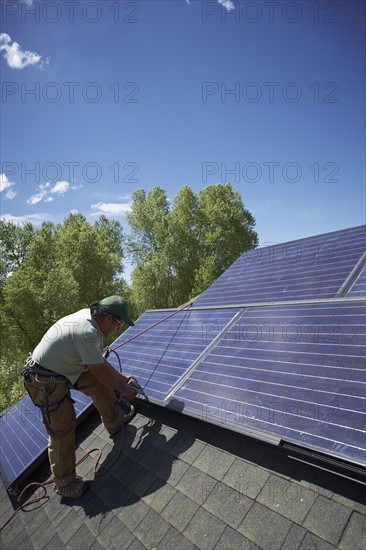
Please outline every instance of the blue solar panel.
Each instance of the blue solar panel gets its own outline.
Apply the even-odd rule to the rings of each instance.
[[[27,394],[15,405],[8,410],[0,419],[1,441],[0,456],[1,472],[1,476],[7,486],[20,481],[24,475],[28,474],[30,465],[34,468],[45,455],[47,449],[48,437],[43,426],[40,412],[31,401]],[[75,409],[78,421],[85,414],[90,407],[91,399],[80,392],[72,390],[71,395],[75,402]]]
[[[154,402],[168,406],[180,400],[185,413],[275,442],[283,440],[361,464],[365,462],[365,301],[366,273],[361,261],[366,245],[365,230],[362,226],[252,251],[243,255],[188,309],[175,312],[174,316],[167,318],[171,311],[148,311],[114,343],[113,348],[123,344],[118,350],[124,371],[136,377]],[[2,441],[0,457],[2,475],[7,485],[17,483],[46,452],[47,439],[36,408],[25,397],[0,418]],[[79,392],[73,392],[78,419],[91,409],[90,399]],[[113,352],[108,358],[115,368],[120,368]]]
[[[225,424],[239,432],[255,430],[278,436],[282,440],[303,445],[362,465],[366,464],[366,413],[365,316],[365,302],[342,302],[336,303],[280,306],[249,308],[241,318],[224,336],[211,352],[194,370],[172,397],[183,401],[195,414],[208,421]]]
[[[173,316],[141,336],[133,340],[118,350],[120,354],[126,372],[136,377],[149,395],[155,399],[162,400],[172,387],[210,343],[231,320],[238,311],[234,309],[195,311],[190,310],[182,311]],[[129,329],[113,344],[114,348],[135,334],[154,324],[168,315],[166,311],[151,311],[145,313],[138,321],[135,327]],[[109,360],[118,370],[118,360],[112,353]]]
[[[233,305],[237,304],[306,299],[329,298],[335,295],[366,249],[366,237],[365,226],[353,228],[254,250],[245,253],[206,290],[195,302],[195,306]]]
[[[236,314],[238,310],[232,309],[215,311],[182,311],[162,323],[118,350],[123,364],[123,369],[129,374],[135,376],[153,398],[162,400],[172,386],[193,362]],[[30,465],[34,468],[40,459],[45,455],[47,447],[47,435],[43,427],[39,411],[32,403],[30,397],[26,396],[0,418],[1,436],[1,449],[0,454],[1,474],[7,486],[19,481],[25,473],[29,473]],[[152,311],[144,314],[137,322],[135,326],[130,328],[114,342],[113,348],[129,339],[138,333],[167,317],[167,311]],[[91,399],[81,392],[72,390],[72,396],[75,401],[77,419],[91,410]],[[112,365],[119,370],[118,360],[113,352],[109,358]]]

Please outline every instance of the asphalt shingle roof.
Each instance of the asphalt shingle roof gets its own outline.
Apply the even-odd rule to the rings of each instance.
[[[0,542],[3,549],[58,549],[63,547],[78,550],[103,548],[136,550],[143,549],[266,549],[329,549],[354,550],[366,548],[365,494],[363,485],[290,459],[273,447],[158,407],[142,404],[139,414],[125,430],[123,453],[106,474],[95,478],[86,493],[77,501],[62,499],[48,487],[49,500],[32,506],[32,510],[20,511],[2,532]],[[94,411],[78,430],[78,458],[96,446],[103,449],[101,472],[117,457],[120,448],[121,436],[112,441]],[[1,525],[12,514],[13,508],[8,495],[2,485],[1,500]],[[93,479],[94,460],[90,457],[78,466],[78,473],[88,479]],[[49,468],[46,460],[30,477],[30,481],[45,481],[49,475]]]

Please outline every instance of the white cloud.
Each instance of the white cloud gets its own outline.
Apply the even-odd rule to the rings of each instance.
[[[131,211],[131,203],[106,203],[100,202],[92,205],[91,204],[91,208],[97,211],[90,214],[93,216],[105,215],[116,216],[121,216],[130,211]]]
[[[218,0],[219,4],[220,4],[224,7],[225,7],[227,11],[231,11],[235,10],[235,6],[233,2],[230,0]]]
[[[4,173],[0,173],[0,192],[2,193],[3,191],[8,190],[5,194],[5,198],[11,200],[15,197],[17,193],[12,189],[11,188],[15,185],[14,183],[9,181],[8,177]]]
[[[34,225],[40,225],[50,217],[47,214],[40,213],[36,214],[20,216],[14,216],[11,214],[4,214],[0,216],[0,219],[6,221],[10,221],[18,225],[21,225],[27,223],[31,223]]]
[[[52,202],[54,199],[53,195],[62,195],[71,189],[75,189],[75,187],[70,187],[70,183],[66,181],[60,181],[54,184],[49,182],[39,185],[37,193],[31,196],[27,201],[27,204],[34,205],[42,201],[45,202]]]
[[[69,190],[70,186],[69,182],[65,181],[58,181],[55,186],[51,189],[51,193],[56,194],[64,194],[65,192]]]
[[[11,189],[5,194],[5,198],[10,200],[14,199],[17,194],[17,192],[16,192]]]
[[[49,58],[44,58],[37,53],[21,49],[19,44],[11,39],[9,35],[5,33],[0,33],[0,51],[3,51],[3,55],[6,60],[9,67],[13,69],[22,69],[29,65],[36,65],[42,68],[49,64]]]
[[[34,0],[20,0],[20,2],[24,2],[26,5],[31,6],[33,5]]]

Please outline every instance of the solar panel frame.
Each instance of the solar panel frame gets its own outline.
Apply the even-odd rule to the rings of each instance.
[[[364,346],[360,342],[365,339],[365,322],[360,333],[356,328],[355,334],[344,332],[340,333],[345,341],[341,350],[343,354],[334,355],[337,360],[332,366],[337,376],[331,377],[330,365],[319,365],[327,372],[323,383],[319,385],[319,378],[312,374],[317,385],[312,389],[312,383],[290,384],[288,379],[296,377],[290,370],[283,371],[281,376],[277,371],[277,381],[270,380],[272,370],[276,364],[273,355],[281,354],[281,348],[293,348],[298,346],[300,356],[304,355],[304,348],[309,347],[309,341],[279,343],[276,348],[271,344],[270,354],[267,353],[268,366],[265,381],[258,379],[259,372],[263,375],[263,360],[259,359],[252,371],[258,375],[254,382],[248,374],[251,367],[246,367],[245,390],[237,384],[242,383],[243,377],[237,376],[236,383],[227,384],[227,389],[221,390],[220,381],[233,381],[230,359],[223,362],[224,352],[235,332],[235,325],[229,330],[204,361],[197,366],[183,386],[179,387],[170,397],[185,402],[185,412],[192,408],[198,417],[219,415],[219,418],[208,419],[228,426],[235,431],[246,433],[251,430],[257,431],[263,439],[267,433],[271,438],[277,434],[280,439],[295,443],[360,465],[365,467],[366,447],[365,442],[359,448],[353,439],[360,433],[365,439],[365,375]],[[299,430],[294,429],[290,422],[281,426],[281,412],[272,407],[273,423],[259,418],[250,418],[240,413],[240,407],[256,407],[260,414],[269,413],[260,401],[263,396],[267,399],[281,401],[286,404],[298,401],[295,394],[296,390],[306,394],[306,398],[300,400],[303,414],[295,415],[287,411],[286,416],[297,419],[302,417],[305,427],[302,431],[302,437],[298,438]],[[355,322],[354,310],[357,310],[364,321],[365,301],[333,300],[332,304],[326,304],[328,310],[333,308],[330,319],[334,319],[334,311],[340,308],[339,319],[345,319],[344,326],[350,321]],[[264,342],[246,343],[242,346],[236,346],[234,357],[242,370],[243,351],[256,346],[256,355]],[[239,322],[249,319],[263,318],[263,308],[254,306],[249,308]],[[310,345],[321,348],[321,354],[327,357],[331,348],[339,349],[339,343],[324,343],[320,341]],[[340,414],[337,399],[341,406],[341,414],[347,418],[340,425],[330,422],[330,414]],[[347,390],[334,392],[329,391],[329,383],[346,385]],[[324,303],[320,304],[311,303],[301,306],[303,310],[310,309],[314,317],[314,309],[324,307]],[[345,362],[354,355],[359,364],[346,369]],[[342,436],[337,438],[331,435],[333,423]],[[278,311],[278,307],[267,307],[273,317]],[[315,412],[323,417],[314,422],[312,418]],[[281,310],[292,310],[292,305],[283,305]],[[299,360],[291,361],[293,368],[298,368]],[[324,447],[324,439],[331,443],[331,449]],[[298,382],[304,379],[304,373],[298,373]],[[279,389],[283,390],[285,381],[288,388],[279,395]],[[306,427],[307,422],[311,424],[312,434]],[[326,356],[323,349],[327,344],[329,348]],[[262,370],[259,370],[258,361],[262,361]],[[322,436],[316,433],[321,425]],[[277,364],[282,365],[284,360],[278,359]],[[207,407],[211,407],[211,414],[207,414]],[[348,311],[353,313],[349,317],[345,317]],[[343,378],[338,378],[341,372],[345,373]],[[355,344],[353,340],[354,335],[359,343]],[[349,377],[352,370],[354,381]],[[223,369],[218,368],[218,363],[223,365]],[[265,387],[270,387],[271,391],[266,391]],[[212,392],[207,389],[211,384]],[[317,338],[323,335],[315,333]],[[323,321],[324,317],[316,318]],[[235,408],[231,412],[230,406]],[[249,400],[248,395],[254,398]]]

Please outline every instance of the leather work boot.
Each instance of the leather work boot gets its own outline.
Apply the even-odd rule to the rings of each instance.
[[[133,420],[132,419],[136,416],[137,412],[134,406],[132,404],[131,406],[131,410],[128,414],[123,417],[121,424],[120,423],[116,428],[109,430],[108,429],[109,436],[112,438],[116,436],[121,433],[122,429],[120,424],[126,425]]]
[[[56,493],[63,497],[70,498],[78,498],[85,492],[88,487],[88,482],[83,480],[82,478],[77,476],[75,479],[68,484],[64,486],[59,486],[55,484],[54,489]]]

